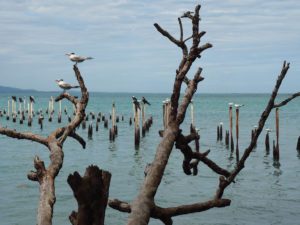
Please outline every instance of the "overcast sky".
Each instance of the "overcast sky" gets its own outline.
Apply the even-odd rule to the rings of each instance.
[[[205,80],[199,84],[198,91],[212,93],[270,92],[284,60],[291,62],[291,68],[280,92],[295,92],[300,90],[300,0],[294,0],[207,0],[203,1],[177,0],[116,0],[112,1],[52,0],[37,1],[15,0],[6,1],[0,0],[0,85],[41,90],[59,90],[53,80],[61,78],[70,83],[74,83],[75,79],[72,67],[73,63],[64,54],[68,52],[74,52],[81,55],[94,57],[94,59],[78,65],[90,91],[113,92],[171,92],[175,71],[182,56],[180,49],[158,33],[152,24],[156,22],[175,36],[179,36],[177,19],[185,10],[193,11],[197,3],[202,5],[200,13],[201,19],[200,29],[207,32],[201,43],[210,42],[214,47],[206,51],[191,70],[189,76],[193,76],[197,67],[202,67]],[[184,21],[184,33],[187,38],[191,32],[190,23]]]

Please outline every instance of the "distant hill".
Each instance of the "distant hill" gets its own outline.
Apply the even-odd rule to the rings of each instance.
[[[12,87],[0,86],[0,93],[10,93],[25,92],[37,92],[37,90],[31,89],[21,89]]]

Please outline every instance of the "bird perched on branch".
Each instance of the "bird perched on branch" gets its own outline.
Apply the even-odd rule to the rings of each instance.
[[[134,104],[136,108],[140,109],[140,104],[135,96],[132,96],[133,104]]]
[[[144,98],[146,97],[142,97],[142,101],[144,105],[145,104],[152,105]]]
[[[35,100],[33,96],[30,96],[29,98],[30,102],[36,103],[35,102]]]
[[[75,85],[71,85],[67,83],[64,81],[62,80],[64,79],[58,79],[60,80],[55,80],[58,86],[64,90],[64,92],[67,90],[74,88],[78,88],[81,86]]]
[[[181,18],[185,18],[186,17],[192,19],[193,19],[193,16],[194,12],[188,11],[186,12],[184,12],[182,16],[181,17]]]
[[[77,63],[80,63],[86,60],[94,59],[92,57],[88,57],[76,55],[75,53],[66,53],[67,56],[69,56],[69,59],[74,62],[76,62],[75,65],[77,65]]]

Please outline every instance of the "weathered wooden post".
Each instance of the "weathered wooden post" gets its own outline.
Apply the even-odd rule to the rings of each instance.
[[[93,130],[92,121],[90,121],[90,123],[88,127],[88,139],[91,140],[93,135]]]
[[[140,104],[137,99],[133,96],[132,98],[133,102],[134,116],[134,141],[136,149],[138,146],[139,148],[140,140],[140,125],[139,127],[140,119]]]
[[[111,116],[112,124],[112,128],[110,129],[109,136],[110,141],[114,141],[115,140],[116,132],[116,125],[115,110],[115,104],[113,101],[112,108],[112,112]]]
[[[33,111],[33,107],[34,99],[31,95],[30,98],[29,111],[28,122],[28,126],[30,126],[31,128],[32,124]]]
[[[22,106],[23,100],[20,96],[19,98],[19,107],[18,114],[21,114],[22,110]]]
[[[97,119],[96,124],[96,126],[95,129],[97,133],[99,130],[99,121]]]
[[[225,144],[228,149],[229,146],[229,132],[230,131],[226,130],[225,139]]]
[[[229,130],[230,134],[230,144],[231,152],[235,151],[234,150],[234,146],[233,135],[233,124],[232,111],[233,103],[229,103],[229,122],[230,132]]]
[[[170,105],[170,99],[165,99],[167,100],[163,101],[163,120],[164,128],[165,130],[169,121],[169,115],[171,103]]]
[[[194,115],[194,102],[192,99],[190,102],[191,116],[191,123],[193,127],[194,128],[195,128]]]
[[[8,103],[7,110],[7,114],[6,119],[9,120],[10,118],[10,99],[8,96]]]
[[[222,141],[223,137],[223,122],[220,122],[220,141]]]
[[[300,135],[298,138],[297,145],[296,149],[299,151],[300,151]]]
[[[61,99],[59,102],[59,106],[58,119],[58,123],[61,123],[62,121],[62,108]]]
[[[105,119],[104,122],[104,128],[108,128],[108,119]]]
[[[238,163],[239,159],[239,108],[243,106],[244,105],[235,104],[236,110],[236,160]]]
[[[279,108],[276,108],[275,113],[276,117],[275,115],[276,121],[276,142],[275,151],[273,152],[274,160],[280,161],[279,160],[280,156],[279,149]]]
[[[271,129],[267,128],[266,131],[267,131],[265,139],[265,146],[267,154],[269,154],[270,148],[269,133],[270,131],[271,133]]]
[[[23,101],[23,110],[25,114],[26,111],[26,96],[24,96]]]
[[[146,128],[145,125],[145,107],[146,107],[143,101],[142,100],[141,107],[142,121],[142,137],[145,137]]]

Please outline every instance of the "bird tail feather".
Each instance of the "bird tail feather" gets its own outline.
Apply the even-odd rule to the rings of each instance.
[[[93,59],[93,57],[86,57],[87,60]]]
[[[78,86],[72,86],[72,88],[79,88],[81,86],[76,85]]]

